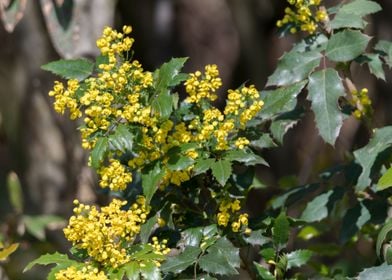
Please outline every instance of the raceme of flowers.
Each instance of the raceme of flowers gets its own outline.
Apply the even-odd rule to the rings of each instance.
[[[232,149],[243,149],[250,143],[246,137],[238,137],[238,132],[246,128],[246,124],[261,110],[263,103],[256,88],[252,85],[228,91],[227,103],[222,111],[210,103],[217,99],[217,92],[222,85],[217,65],[206,65],[203,74],[200,70],[192,73],[184,83],[187,96],[181,106],[188,106],[191,113],[184,116],[177,116],[173,114],[168,118],[162,117],[151,105],[156,93],[153,73],[144,70],[139,62],[130,58],[130,51],[134,40],[126,36],[131,32],[130,26],[124,26],[122,34],[106,26],[101,37],[96,41],[104,60],[98,67],[97,73],[81,82],[69,79],[66,84],[55,82],[55,86],[49,94],[55,98],[54,107],[57,112],[62,113],[69,109],[71,119],[82,118],[84,123],[80,129],[82,138],[82,146],[86,149],[93,149],[98,139],[114,133],[118,125],[125,125],[140,134],[140,141],[133,147],[131,159],[127,162],[121,161],[122,151],[112,151],[108,156],[109,160],[98,171],[101,177],[100,186],[115,191],[124,190],[132,180],[132,171],[139,171],[154,161],[159,160],[163,163],[164,175],[160,187],[170,184],[178,185],[191,178],[193,169],[192,164],[180,170],[172,170],[166,165],[169,159],[167,154],[172,148],[187,144],[192,144],[190,148],[182,150],[182,155],[194,160],[202,155],[206,156],[205,150],[212,153]]]
[[[128,202],[117,199],[113,199],[109,205],[98,209],[97,207],[83,204],[76,200],[75,202],[74,215],[69,220],[69,224],[64,230],[65,237],[77,248],[86,250],[89,256],[95,261],[102,265],[115,268],[131,260],[126,250],[127,245],[131,245],[138,233],[140,233],[141,225],[145,223],[149,210],[145,203],[144,197],[140,196],[134,204],[127,210],[121,210]]]
[[[328,17],[327,13],[324,8],[320,7],[321,0],[286,0],[292,7],[286,7],[285,11],[285,15],[282,19],[277,21],[277,26],[282,27],[287,25],[291,26],[290,31],[291,33],[295,33],[299,31],[303,31],[311,34],[315,33],[319,23],[325,21]]]
[[[356,119],[360,119],[365,116],[367,116],[372,113],[372,110],[371,101],[368,95],[368,88],[364,88],[360,90],[362,91],[354,90],[351,92],[352,98],[350,101],[352,105],[356,108],[352,114]]]
[[[55,279],[58,280],[106,280],[108,279],[106,275],[103,271],[99,271],[99,269],[90,265],[86,265],[81,268],[78,268],[74,266],[70,266],[65,269],[60,270],[60,271],[55,274]]]
[[[251,230],[247,227],[248,223],[248,214],[244,213],[240,214],[241,207],[238,199],[233,200],[229,199],[224,199],[219,206],[219,212],[217,215],[217,223],[221,226],[226,227],[230,224],[232,232],[238,232],[242,230],[246,233],[250,233]]]

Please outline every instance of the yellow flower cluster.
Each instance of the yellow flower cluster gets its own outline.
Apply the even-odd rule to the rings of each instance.
[[[368,95],[368,88],[364,88],[360,91],[354,90],[351,92],[352,96],[351,104],[356,107],[355,111],[351,114],[357,119],[359,119],[372,113],[371,101]]]
[[[60,270],[60,271],[55,274],[55,279],[58,280],[106,280],[108,279],[104,272],[103,271],[99,271],[98,268],[87,265],[88,266],[84,266],[81,270],[73,266],[70,266],[65,269]]]
[[[290,33],[295,33],[299,30],[312,34],[316,31],[319,22],[325,21],[329,17],[324,8],[319,8],[321,0],[287,0],[289,4],[293,6],[293,9],[288,6],[285,10],[285,15],[282,19],[277,21],[277,26],[280,27],[290,24],[293,25],[290,29]]]
[[[113,191],[123,190],[128,186],[126,185],[132,181],[132,174],[126,171],[126,167],[119,162],[121,161],[114,159],[110,159],[110,165],[106,167],[103,167],[99,172],[100,177],[101,175],[100,186],[103,188],[109,187]]]
[[[145,198],[140,196],[134,204],[127,210],[120,209],[128,203],[115,198],[108,206],[103,207],[99,210],[94,206],[85,205],[75,201],[74,215],[70,218],[68,226],[64,230],[65,237],[75,246],[81,249],[85,249],[90,257],[104,266],[114,267],[115,268],[129,261],[130,258],[126,251],[127,244],[131,244],[134,240],[135,236],[140,232],[141,225],[145,222],[149,210],[146,206],[145,202]]]
[[[233,202],[229,199],[225,199],[219,206],[219,212],[217,215],[217,219],[218,225],[225,227],[231,222],[231,230],[234,232],[239,232],[242,227],[245,227],[244,231],[247,232],[250,230],[247,228],[248,222],[248,213],[239,214],[239,210],[241,209],[240,202],[237,198]]]
[[[206,99],[212,101],[216,100],[217,96],[215,93],[217,89],[219,89],[222,84],[222,82],[219,77],[219,73],[217,65],[206,65],[205,68],[205,74],[203,75],[199,70],[194,73],[190,74],[190,78],[185,82],[185,89],[189,96],[187,97],[186,101],[190,103],[199,103],[201,100]]]
[[[55,111],[64,115],[65,109],[69,109],[70,113],[70,118],[73,120],[77,118],[81,117],[82,113],[79,109],[79,105],[75,97],[75,93],[79,87],[78,81],[72,79],[67,82],[67,90],[61,82],[56,81],[53,90],[49,91],[49,96],[55,97],[54,107]]]
[[[163,255],[167,255],[169,252],[170,254],[170,248],[167,247],[168,240],[166,239],[164,239],[160,242],[156,236],[152,237],[152,244],[151,244],[154,250],[154,253],[156,254]]]

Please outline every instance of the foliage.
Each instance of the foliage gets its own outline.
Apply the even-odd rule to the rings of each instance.
[[[187,58],[173,58],[153,72],[146,71],[132,56],[133,39],[127,36],[132,29],[125,25],[121,33],[106,27],[97,43],[101,55],[95,64],[86,60],[54,61],[42,67],[69,80],[57,83],[49,94],[55,98],[54,109],[61,114],[68,113],[71,119],[81,119],[82,146],[90,152],[89,164],[100,175],[100,185],[107,194],[114,197],[108,206],[96,207],[75,201],[74,213],[64,231],[66,237],[73,245],[69,256],[57,253],[40,257],[27,266],[55,264],[47,279],[162,279],[214,279],[238,274],[243,267],[252,279],[299,279],[316,278],[337,279],[356,276],[360,279],[384,278],[389,272],[392,259],[391,222],[387,220],[391,181],[390,166],[392,130],[390,126],[373,129],[371,125],[372,111],[367,89],[358,90],[350,70],[352,64],[367,65],[371,74],[378,78],[385,79],[383,65],[391,66],[392,44],[386,41],[377,42],[372,52],[368,52],[371,37],[364,33],[365,17],[382,9],[377,3],[367,0],[355,0],[326,9],[319,0],[287,0],[292,7],[285,10],[285,16],[277,24],[283,34],[304,31],[304,39],[282,56],[276,69],[269,78],[265,89],[260,92],[251,84],[228,91],[225,105],[222,109],[215,104],[222,83],[217,65],[207,65],[203,72],[181,73]],[[346,118],[355,118],[362,122],[370,135],[368,144],[354,151],[347,151],[346,161],[321,173],[317,181],[298,186],[294,185],[270,201],[261,216],[251,217],[243,208],[257,180],[255,165],[269,165],[262,157],[264,150],[282,144],[285,133],[306,114],[312,114],[321,138],[333,147]],[[338,269],[346,249],[358,241],[361,236],[377,242],[374,254],[379,256],[379,262],[361,272]],[[325,243],[322,238],[336,234],[336,242]],[[300,94],[304,95],[311,105],[297,101]],[[334,257],[334,265],[325,265],[322,261]],[[301,214],[293,215],[291,209],[299,209]],[[246,250],[255,254],[242,254]]]

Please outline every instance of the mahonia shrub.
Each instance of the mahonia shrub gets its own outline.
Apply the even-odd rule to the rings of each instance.
[[[300,33],[304,38],[281,57],[276,68],[262,91],[247,83],[224,94],[219,90],[222,85],[217,65],[206,65],[204,69],[190,74],[180,72],[187,58],[174,58],[153,72],[146,71],[137,60],[133,59],[131,27],[124,26],[121,33],[107,26],[97,44],[101,54],[94,63],[85,59],[57,61],[44,65],[44,69],[63,77],[66,81],[56,81],[49,95],[53,97],[55,112],[68,115],[71,120],[80,120],[81,146],[89,152],[89,164],[99,174],[99,187],[113,199],[107,206],[86,205],[75,199],[74,213],[64,231],[65,238],[73,245],[68,255],[57,253],[44,255],[28,264],[27,271],[37,264],[55,264],[47,279],[222,279],[238,274],[240,267],[249,279],[344,279],[357,275],[358,279],[387,279],[392,271],[392,242],[389,235],[392,225],[387,219],[392,185],[391,165],[392,127],[372,128],[372,105],[367,88],[358,89],[351,74],[351,65],[367,66],[371,74],[385,81],[384,64],[392,68],[392,43],[382,40],[369,47],[370,37],[362,32],[368,23],[363,17],[381,10],[380,4],[369,0],[344,1],[333,7],[325,7],[321,0],[288,0],[288,5],[277,25],[282,34]],[[314,115],[315,123],[321,137],[327,144],[334,145],[344,121],[351,116],[367,126],[371,136],[368,144],[354,151],[345,151],[350,155],[340,166],[333,166],[320,174],[317,180],[298,186],[294,184],[271,199],[261,215],[253,216],[245,211],[245,203],[252,189],[262,188],[254,165],[268,165],[261,155],[263,151],[283,144],[283,137],[302,117],[310,112]],[[340,253],[350,249],[361,236],[376,242],[374,253],[378,260],[366,266],[376,265],[361,271],[341,267]],[[341,229],[333,243],[323,244],[317,237],[328,236],[336,227]],[[300,92],[305,95],[310,105],[296,102]],[[301,214],[293,217],[288,214],[294,207],[301,210]],[[223,108],[215,105],[218,98],[225,101]]]

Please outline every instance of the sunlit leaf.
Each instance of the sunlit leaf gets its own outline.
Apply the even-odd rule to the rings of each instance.
[[[346,62],[354,59],[360,55],[364,52],[370,39],[370,37],[364,34],[359,31],[348,30],[344,30],[335,34],[331,36],[326,49],[326,55],[330,60],[338,62]]]
[[[40,67],[44,70],[49,71],[61,77],[68,79],[75,79],[80,81],[85,79],[91,75],[94,68],[94,63],[88,60],[84,59],[76,59],[72,60],[60,60],[51,62]]]

